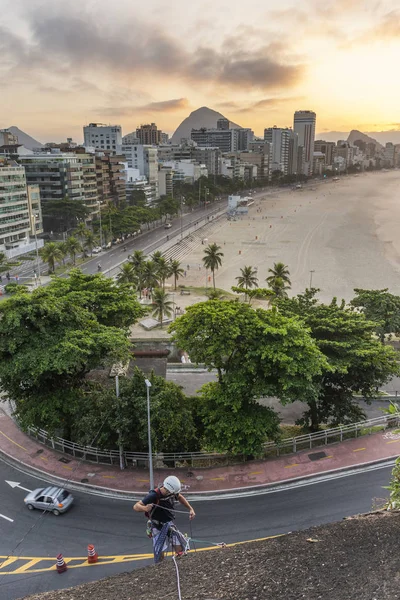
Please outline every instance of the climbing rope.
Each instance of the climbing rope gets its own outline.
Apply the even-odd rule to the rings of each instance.
[[[182,600],[181,594],[180,581],[179,571],[175,556],[173,555],[172,557],[174,562],[176,571],[177,579],[178,598],[180,600]]]

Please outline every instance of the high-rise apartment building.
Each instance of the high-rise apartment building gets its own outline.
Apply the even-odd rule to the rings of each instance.
[[[303,110],[299,111],[296,111],[294,115],[294,132],[298,134],[298,144],[303,147],[303,154],[304,158],[303,167],[303,174],[308,176],[312,175],[312,170],[314,149],[316,118],[316,113],[309,110]]]
[[[97,192],[98,200],[102,204],[106,203],[111,204],[117,207],[123,207],[126,201],[125,168],[125,157],[122,155],[115,155],[111,153],[96,153],[95,158]]]
[[[292,131],[291,129],[287,128],[283,129],[275,126],[270,128],[266,128],[264,131],[264,140],[270,144],[270,164],[269,162],[270,173],[277,170],[281,171],[284,175],[288,175],[289,163],[289,143]]]
[[[210,129],[202,128],[200,129],[192,129],[191,134],[191,138],[199,147],[217,147],[224,153],[238,151],[238,140],[239,138],[237,129]]]
[[[291,130],[290,131],[289,143],[288,164],[288,175],[297,175],[299,171],[298,170],[298,134]]]
[[[334,150],[336,146],[335,142],[329,142],[322,140],[316,140],[314,143],[314,152],[322,152],[325,156],[325,166],[331,166],[333,163],[334,154]]]
[[[0,129],[0,146],[7,145],[7,146],[12,145],[18,145],[18,136],[12,133],[7,129]]]
[[[155,123],[149,124],[144,124],[136,129],[136,136],[140,141],[138,142],[142,145],[157,145],[161,143],[162,131],[158,129]]]
[[[157,147],[139,144],[124,144],[122,147],[122,152],[129,168],[137,169],[141,176],[145,176],[152,190],[152,200],[156,200],[159,196],[158,185],[158,151]]]
[[[87,126],[84,126],[83,130],[84,136],[84,147],[93,147],[98,151],[107,151],[117,153],[121,153],[122,139],[122,130],[120,125],[107,125],[99,123],[91,123]]]
[[[217,120],[217,129],[222,130],[229,130],[230,128],[230,122],[228,119],[224,118],[221,118]]]
[[[29,198],[24,167],[12,160],[0,157],[0,251],[5,253],[9,258],[34,250],[34,243],[30,243],[30,234],[32,233],[33,215],[35,215],[38,231],[41,232],[41,219],[40,196],[37,188],[29,188]],[[43,246],[43,240],[39,240],[39,247]]]

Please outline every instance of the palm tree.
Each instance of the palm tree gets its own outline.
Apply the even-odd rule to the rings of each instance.
[[[130,286],[128,287],[136,287],[138,283],[138,276],[132,264],[127,262],[120,267],[120,271],[117,275],[116,278],[119,284],[125,284]]]
[[[164,258],[162,252],[160,251],[155,251],[152,256],[152,259],[157,265],[161,259]]]
[[[80,222],[74,231],[76,237],[77,237],[82,240],[84,239],[89,231],[89,230],[84,222]]]
[[[152,297],[153,315],[159,319],[160,324],[161,328],[163,324],[163,317],[165,316],[170,317],[173,312],[173,302],[168,299],[169,295],[163,289],[159,288],[155,288],[153,291]]]
[[[78,239],[76,237],[72,236],[71,237],[67,239],[66,244],[68,255],[72,258],[73,262],[74,267],[76,263],[76,254],[81,251],[82,251],[82,246]]]
[[[87,233],[85,235],[83,246],[84,249],[89,251],[91,256],[93,255],[93,249],[96,245],[98,240],[94,233],[87,229]]]
[[[61,259],[64,266],[65,264],[65,260],[68,255],[69,254],[67,245],[65,241],[63,242],[59,242],[58,245],[61,252]]]
[[[164,291],[165,287],[165,282],[171,274],[171,267],[170,262],[166,260],[162,255],[158,260],[157,265],[157,270],[158,276],[162,285],[162,288]]]
[[[48,242],[44,247],[39,250],[39,253],[43,261],[47,263],[49,268],[49,271],[54,273],[55,269],[55,263],[62,259],[62,253],[59,246],[56,242]]]
[[[282,280],[286,284],[290,287],[286,289],[290,289],[291,283],[289,276],[290,274],[287,264],[286,266],[283,262],[278,262],[274,264],[273,268],[268,270],[269,273],[271,273],[271,276],[267,277],[266,280],[268,284],[272,289],[275,279],[278,278]]]
[[[215,290],[215,270],[221,266],[222,262],[222,257],[225,255],[221,251],[221,247],[214,243],[206,248],[204,252],[203,262],[206,269],[210,269],[212,273],[213,277],[213,286]]]
[[[145,258],[144,253],[142,250],[135,250],[131,256],[129,258],[130,263],[134,266],[135,272],[138,273],[141,271],[143,266],[145,262]]]
[[[181,268],[181,263],[177,260],[172,260],[171,258],[170,263],[170,274],[174,276],[174,288],[176,291],[177,287],[177,280],[184,274],[184,270],[185,269]]]
[[[258,285],[257,270],[250,266],[245,266],[240,269],[241,275],[235,278],[238,282],[238,287],[246,289],[245,297],[247,301],[247,293],[248,289],[254,287],[256,288]]]
[[[275,277],[271,283],[268,283],[269,286],[274,293],[276,298],[286,298],[288,297],[287,290],[291,289],[290,288],[290,285],[286,285],[286,282],[280,277]]]
[[[159,283],[158,270],[158,266],[153,260],[149,260],[144,263],[142,273],[142,286],[148,288],[152,289],[158,287]]]

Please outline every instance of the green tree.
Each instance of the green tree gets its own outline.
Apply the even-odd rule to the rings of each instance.
[[[7,258],[5,253],[4,252],[0,252],[0,267],[5,261],[6,263],[6,258]]]
[[[82,241],[83,241],[86,236],[90,230],[87,227],[85,222],[80,222],[74,231],[75,236]]]
[[[177,260],[172,260],[171,258],[170,265],[170,272],[171,274],[174,278],[174,289],[177,290],[177,282],[180,277],[184,274],[184,270],[181,266],[181,263]]]
[[[98,241],[98,239],[95,235],[94,233],[89,230],[88,230],[86,234],[84,239],[83,246],[84,250],[89,252],[92,257],[93,255],[93,248],[97,245]]]
[[[66,197],[64,198],[45,202],[42,206],[43,218],[45,225],[45,230],[64,231],[75,226],[77,221],[84,221],[90,213],[90,211],[81,199],[71,199]]]
[[[351,306],[361,311],[367,319],[376,323],[375,331],[383,345],[387,336],[390,338],[393,334],[398,335],[400,332],[400,297],[392,294],[388,292],[388,288],[380,290],[371,290],[355,289],[356,295],[350,302]]]
[[[76,264],[76,254],[82,251],[82,246],[78,239],[76,237],[72,236],[71,237],[67,239],[66,244],[67,251],[73,262],[74,267]]]
[[[318,429],[321,423],[329,423],[334,426],[356,421],[366,417],[354,399],[354,394],[360,394],[368,401],[376,395],[376,388],[387,382],[399,372],[395,351],[389,347],[383,346],[373,336],[375,324],[367,320],[364,315],[353,312],[342,303],[338,305],[335,298],[330,305],[321,304],[316,300],[317,288],[293,298],[277,300],[276,304],[281,314],[287,317],[298,316],[309,330],[320,350],[326,358],[327,363],[320,375],[314,376],[314,385],[318,392],[316,397],[305,398],[309,408],[302,419],[314,431]]]
[[[272,289],[276,284],[276,280],[281,280],[280,283],[282,282],[290,288],[291,284],[290,277],[290,273],[287,265],[282,262],[276,262],[271,270],[271,268],[267,271],[272,274],[267,277],[266,281]]]
[[[164,257],[162,255],[157,262],[157,272],[160,283],[161,281],[161,286],[164,291],[165,288],[165,281],[170,277],[171,273],[171,265],[169,261]]]
[[[138,284],[138,276],[132,263],[128,262],[124,262],[120,268],[120,272],[116,275],[117,283],[127,285],[132,288],[132,287],[136,289]]]
[[[62,253],[58,243],[54,242],[49,242],[42,247],[39,251],[40,257],[41,255],[42,260],[48,264],[49,270],[53,274],[55,270],[55,263],[62,260]]]
[[[151,289],[158,287],[159,283],[158,272],[158,265],[152,260],[146,260],[143,266],[142,275],[142,286]]]
[[[313,377],[321,373],[326,361],[302,323],[296,318],[288,318],[281,315],[275,310],[252,309],[249,305],[233,301],[211,300],[188,307],[185,315],[178,317],[170,327],[177,347],[188,352],[193,363],[203,363],[208,369],[216,369],[218,376],[218,387],[213,386],[204,388],[204,411],[202,415],[205,426],[206,437],[211,445],[215,443],[216,429],[221,442],[218,448],[237,453],[259,453],[268,432],[276,431],[277,418],[273,412],[261,410],[257,401],[260,396],[277,396],[284,403],[316,396]],[[244,417],[246,434],[240,437],[240,445],[233,441],[237,438],[237,426]],[[214,394],[216,399],[215,405],[211,400]]]
[[[68,247],[65,241],[63,242],[59,242],[58,245],[59,248],[61,253],[61,260],[63,265],[65,265],[65,259],[69,256]]]
[[[215,290],[215,270],[219,268],[222,264],[222,258],[224,255],[221,251],[221,247],[216,244],[217,243],[212,243],[206,248],[204,252],[203,263],[206,269],[210,269],[212,273],[213,279],[213,286]]]
[[[38,287],[30,294],[18,294],[3,302],[0,307],[0,389],[16,402],[16,412],[23,426],[41,427],[60,434],[65,437],[69,437],[75,421],[75,415],[87,404],[86,392],[91,383],[85,378],[89,371],[101,366],[108,366],[117,361],[126,361],[130,356],[129,328],[144,312],[130,291],[119,287],[112,280],[96,275],[83,275],[79,270],[72,270],[70,278],[57,278],[47,286]]]
[[[161,288],[155,288],[152,293],[152,299],[153,315],[159,320],[161,328],[163,324],[164,316],[169,317],[173,314],[173,302],[169,300],[169,295]]]
[[[249,288],[257,288],[258,285],[257,270],[250,266],[245,266],[240,269],[241,275],[235,278],[238,282],[238,288],[244,288],[246,292],[245,297],[247,301],[247,295]]]

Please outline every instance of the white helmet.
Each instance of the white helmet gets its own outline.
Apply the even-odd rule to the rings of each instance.
[[[164,480],[163,485],[163,487],[167,489],[171,494],[176,494],[180,493],[181,489],[181,483],[179,479],[175,476],[169,476]]]

